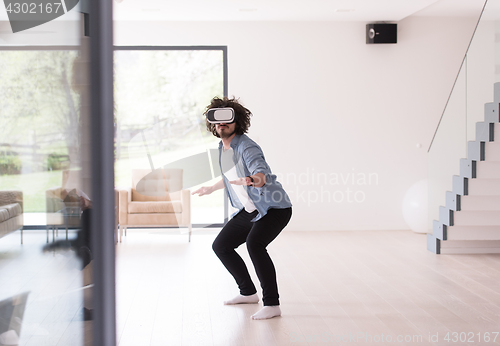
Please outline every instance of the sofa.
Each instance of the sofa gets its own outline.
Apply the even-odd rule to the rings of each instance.
[[[2,190],[0,193],[0,238],[12,232],[19,230],[21,231],[21,245],[23,242],[23,227],[24,223],[23,214],[23,195],[22,191],[9,190],[9,191]]]

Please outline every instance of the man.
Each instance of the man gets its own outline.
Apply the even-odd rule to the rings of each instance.
[[[232,206],[238,210],[223,228],[213,243],[213,250],[236,281],[241,294],[223,303],[227,304],[258,303],[259,297],[244,262],[234,249],[245,242],[251,259],[262,287],[263,301],[264,307],[252,316],[252,319],[266,319],[281,315],[275,268],[266,248],[273,241],[289,222],[292,212],[290,199],[270,169],[259,146],[245,134],[250,126],[251,112],[240,104],[239,100],[215,97],[205,111],[216,108],[232,108],[234,112],[234,120],[230,123],[211,123],[207,120],[207,129],[215,136],[221,138],[219,145],[219,162],[223,178],[212,186],[199,188],[192,194],[206,195],[225,187]]]

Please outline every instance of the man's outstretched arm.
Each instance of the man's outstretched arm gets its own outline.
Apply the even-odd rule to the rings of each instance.
[[[210,187],[208,187],[204,186],[191,193],[192,195],[197,194],[200,196],[211,194],[213,192],[217,190],[225,188],[224,187],[224,183],[222,179]]]
[[[257,187],[259,188],[265,185],[266,181],[266,176],[262,173],[257,173],[255,174],[247,177],[239,178],[235,180],[231,181],[228,182],[235,185],[243,185]],[[253,178],[253,183],[252,181]]]

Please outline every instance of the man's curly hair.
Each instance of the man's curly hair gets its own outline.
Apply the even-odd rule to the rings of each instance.
[[[253,114],[249,110],[240,104],[238,99],[234,98],[223,97],[222,99],[218,97],[214,97],[211,101],[210,105],[207,106],[204,113],[205,115],[209,109],[216,108],[222,108],[229,107],[233,109],[235,113],[235,133],[238,135],[242,135],[245,133],[247,133],[250,126],[250,118]],[[209,123],[207,119],[206,124],[207,130],[215,136],[220,138],[219,134],[216,131],[216,124]]]

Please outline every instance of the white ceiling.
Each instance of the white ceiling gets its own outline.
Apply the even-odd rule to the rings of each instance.
[[[365,22],[382,21],[396,22],[413,14],[429,16],[470,16],[477,15],[478,8],[482,7],[484,0],[181,0],[114,0],[114,20],[123,20],[218,21],[266,21],[270,20],[289,21],[361,21]]]
[[[356,21],[367,22],[384,21],[397,22],[411,15],[424,16],[477,16],[478,12],[486,0],[114,0],[114,20],[157,20],[180,21],[326,21]],[[56,20],[80,20],[76,8],[69,13]],[[0,5],[0,20],[9,20],[4,6]],[[500,0],[488,0],[492,2],[500,2]]]

